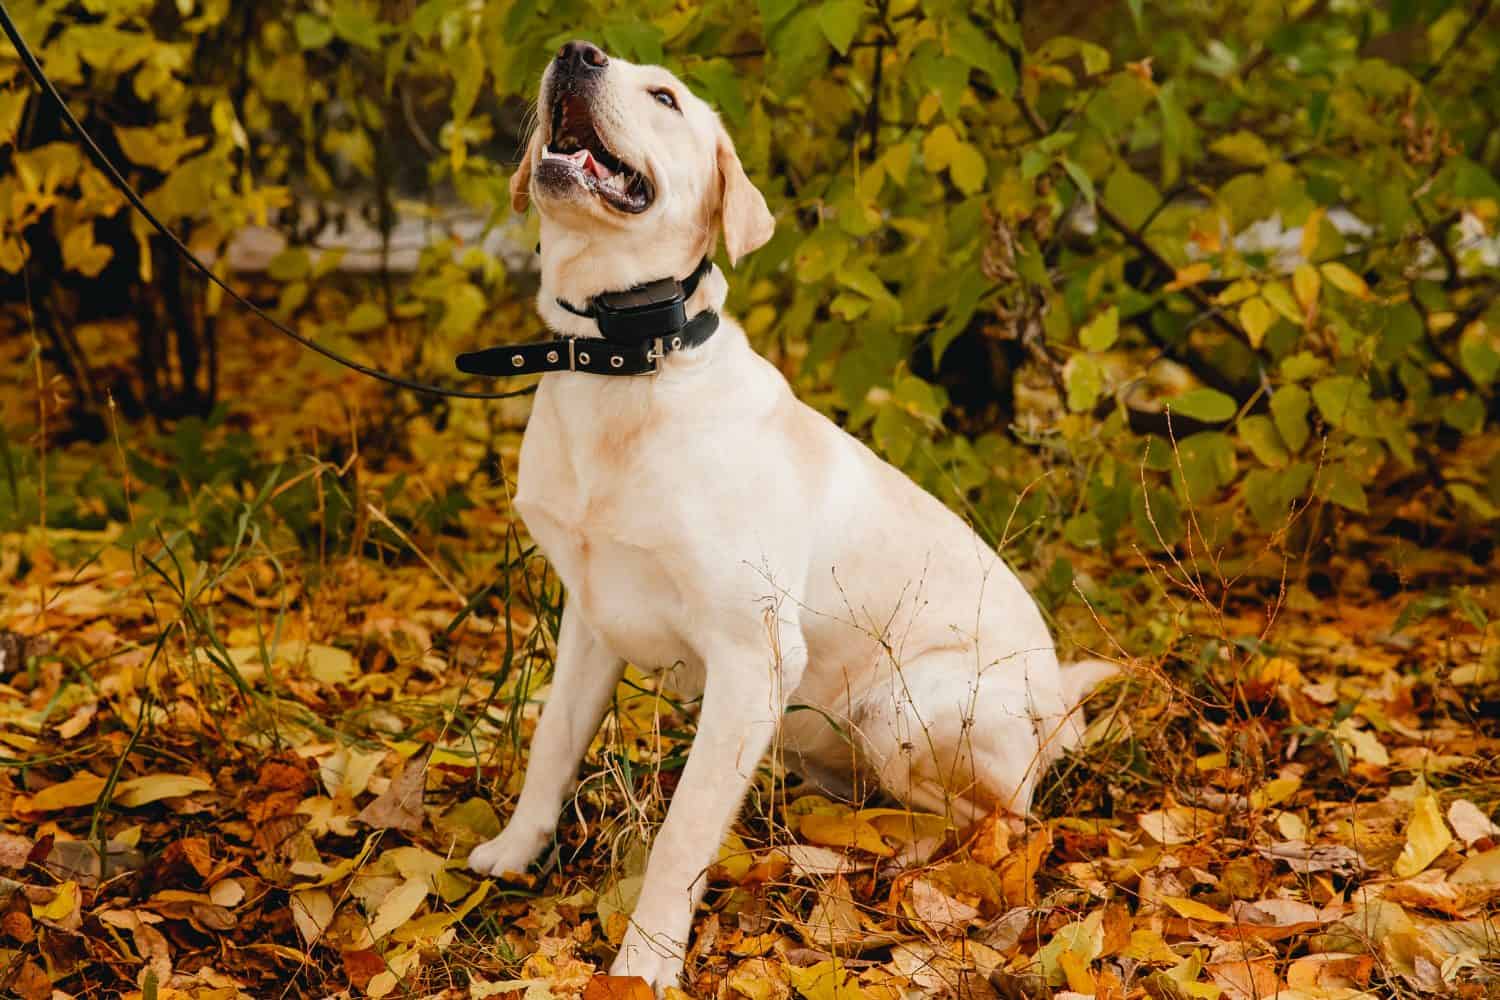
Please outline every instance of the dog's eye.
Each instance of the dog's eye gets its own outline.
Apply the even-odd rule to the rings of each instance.
[[[661,104],[675,111],[681,111],[675,97],[671,91],[663,88],[657,88],[650,91],[653,98]]]

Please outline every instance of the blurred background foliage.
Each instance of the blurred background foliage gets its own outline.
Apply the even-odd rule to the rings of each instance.
[[[1465,552],[1477,568],[1491,563],[1500,503],[1500,240],[1500,16],[1488,0],[959,3],[937,0],[586,3],[564,0],[16,0],[8,5],[74,108],[163,218],[227,273],[227,245],[248,226],[270,226],[290,242],[245,284],[311,336],[407,374],[441,374],[458,348],[536,335],[535,321],[494,304],[523,302],[536,286],[524,263],[535,225],[511,216],[504,195],[541,70],[561,42],[582,35],[633,61],[663,62],[718,108],[779,219],[776,237],[734,273],[731,309],[802,394],[962,511],[1024,563],[1059,538],[1072,550],[1165,552],[1189,561],[1240,551],[1217,575],[1281,573],[1258,554],[1328,552],[1393,539]],[[8,47],[0,53],[0,286],[9,337],[34,336],[34,363],[61,377],[66,434],[104,439],[110,410],[149,423],[166,464],[134,470],[165,495],[193,482],[253,483],[262,474],[255,438],[223,426],[221,304],[132,214],[37,96]],[[33,524],[48,501],[53,524],[89,523],[128,502],[100,476],[90,504],[36,490],[46,457],[26,445],[35,418],[9,412],[0,519]],[[430,237],[412,269],[388,266],[402,218],[432,218],[447,206],[479,215],[479,238]],[[381,432],[489,420],[482,405],[393,395]],[[354,276],[318,241],[359,221],[381,236],[381,265]],[[306,488],[292,531],[309,540],[350,510]],[[1055,558],[1035,575],[1046,599],[1072,589],[1072,563]],[[425,500],[414,521],[463,507],[450,495]],[[119,320],[104,346],[80,334]],[[495,253],[492,232],[522,254]]]

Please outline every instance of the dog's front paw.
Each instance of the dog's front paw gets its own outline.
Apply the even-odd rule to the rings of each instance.
[[[502,876],[507,873],[523,874],[544,848],[550,835],[547,831],[537,832],[518,827],[513,821],[498,836],[475,847],[468,856],[467,864],[470,869],[482,875]]]
[[[627,932],[617,956],[610,968],[610,976],[639,976],[648,983],[658,997],[662,997],[667,987],[678,987],[684,963],[681,948],[661,935],[648,936],[633,925]]]

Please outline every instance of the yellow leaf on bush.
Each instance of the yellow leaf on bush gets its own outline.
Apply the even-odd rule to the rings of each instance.
[[[1315,307],[1321,288],[1321,279],[1316,269],[1308,264],[1299,265],[1293,275],[1293,289],[1297,300],[1305,312],[1311,313]]]
[[[1238,310],[1239,320],[1246,333],[1252,347],[1259,348],[1263,341],[1267,330],[1272,326],[1275,320],[1275,315],[1268,303],[1262,297],[1253,297],[1243,302]]]
[[[73,228],[64,238],[62,245],[62,256],[65,267],[89,278],[97,277],[113,257],[113,249],[108,245],[95,242],[93,220],[87,220]]]
[[[884,842],[877,828],[854,813],[840,814],[812,813],[802,817],[799,830],[803,838],[812,843],[833,847],[853,848],[884,857],[894,856],[895,850]]]
[[[1208,279],[1213,274],[1212,265],[1207,262],[1197,262],[1176,271],[1174,279],[1165,286],[1166,291],[1175,291],[1198,284]]]
[[[1361,299],[1370,299],[1372,295],[1365,280],[1345,265],[1337,262],[1326,262],[1320,268],[1323,278],[1335,287],[1354,297]]]
[[[1392,870],[1398,877],[1408,878],[1426,869],[1453,842],[1453,837],[1442,816],[1436,797],[1429,793],[1416,799],[1413,817],[1407,829],[1407,841]]]

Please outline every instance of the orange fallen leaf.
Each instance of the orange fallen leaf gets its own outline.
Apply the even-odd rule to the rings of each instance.
[[[584,989],[583,1000],[655,1000],[654,994],[650,986],[643,978],[636,976],[618,976],[599,974],[590,979]]]

